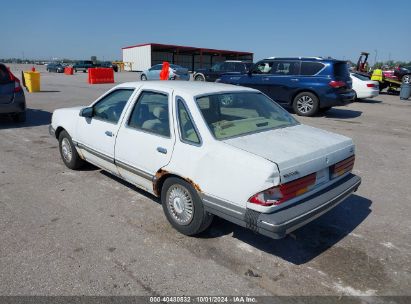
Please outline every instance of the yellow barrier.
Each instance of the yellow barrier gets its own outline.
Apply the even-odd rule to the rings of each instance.
[[[35,71],[25,71],[24,73],[24,77],[25,85],[30,93],[35,92],[39,92],[40,90],[40,73]]]

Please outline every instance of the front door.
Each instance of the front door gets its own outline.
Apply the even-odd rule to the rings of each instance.
[[[115,162],[122,177],[152,193],[153,191],[153,179],[157,171],[169,163],[173,150],[175,139],[174,130],[172,129],[173,123],[173,119],[171,107],[172,90],[152,91],[147,89],[140,92],[135,102],[131,104],[127,111],[125,118],[118,133],[115,148]]]
[[[117,89],[112,91],[93,104],[93,115],[91,118],[85,117],[81,117],[78,121],[75,140],[85,159],[90,162],[115,174],[119,174],[114,164],[114,148],[116,135],[118,131],[123,110],[134,89]]]

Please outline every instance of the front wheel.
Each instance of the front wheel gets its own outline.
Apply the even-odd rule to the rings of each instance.
[[[205,81],[205,79],[203,75],[196,75],[194,79],[196,81]]]
[[[59,150],[63,161],[66,166],[71,169],[75,170],[80,168],[83,166],[84,162],[80,157],[74,145],[70,136],[69,135],[66,131],[62,131],[59,136]]]
[[[315,115],[318,111],[319,107],[319,100],[317,96],[310,92],[302,92],[297,95],[294,99],[293,104],[293,108],[296,114],[302,116],[311,116]]]
[[[147,80],[147,76],[143,74],[142,74],[140,78],[141,78],[142,81],[146,81]]]
[[[187,182],[181,179],[173,177],[166,179],[163,185],[161,193],[161,198],[163,209],[167,219],[174,228],[181,233],[190,236],[198,234],[207,229],[211,224],[213,216],[204,210],[203,204],[196,190]]]

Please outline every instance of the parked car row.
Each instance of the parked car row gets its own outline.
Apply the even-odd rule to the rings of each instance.
[[[85,60],[87,61],[79,61],[75,63],[72,65],[74,72],[78,72],[81,71],[85,73],[87,72],[89,68],[101,67],[112,68],[116,73],[118,70],[118,66],[109,61],[105,62],[94,63],[94,62],[90,60]],[[69,66],[68,64],[53,62],[47,64],[46,70],[49,72],[63,73],[65,67]]]
[[[229,60],[217,63],[208,69],[199,69],[193,73],[193,80],[198,81],[218,82],[243,86],[257,89],[287,108],[292,109],[297,114],[303,116],[312,116],[320,112],[325,112],[335,106],[343,106],[358,99],[375,97],[379,94],[378,82],[373,82],[358,73],[350,73],[346,61],[318,57],[278,58],[271,57],[260,61],[255,64],[249,62]],[[189,80],[188,70],[177,65],[171,64],[169,70],[170,79]],[[162,64],[158,64],[141,73],[140,80],[159,80]]]

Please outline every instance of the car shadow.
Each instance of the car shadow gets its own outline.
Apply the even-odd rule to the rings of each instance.
[[[52,113],[43,110],[37,109],[29,109],[29,107],[26,111],[26,122],[21,123],[17,122],[14,122],[12,118],[8,115],[4,115],[0,116],[0,129],[11,129],[18,128],[33,127],[45,125],[50,125]]]
[[[320,113],[319,116],[330,118],[347,119],[355,118],[360,116],[362,115],[362,111],[351,110],[338,108],[333,108],[323,113]]]
[[[100,173],[110,178],[111,178],[117,182],[120,183],[130,189],[150,199],[159,204],[161,204],[161,202],[159,198],[153,195],[122,179],[106,171],[102,170],[101,169]]]
[[[384,102],[382,100],[374,99],[359,99],[355,102],[362,103],[366,103],[373,104],[380,103]]]
[[[230,234],[237,239],[269,254],[277,256],[291,263],[298,265],[307,263],[333,246],[349,234],[361,223],[366,219],[371,212],[370,208],[372,201],[357,195],[351,195],[349,198],[333,209],[319,218],[289,234],[284,239],[276,240],[255,233],[247,229],[231,223],[220,218],[215,218],[210,229],[201,234],[200,237],[205,238],[215,238],[221,236]]]
[[[219,237],[229,235],[262,251],[279,257],[291,263],[298,265],[307,263],[333,246],[349,234],[368,217],[371,212],[370,207],[373,201],[354,194],[325,214],[315,220],[291,233],[282,239],[275,240],[247,229],[215,216],[211,227],[204,232],[200,233],[197,237],[206,239]],[[130,189],[161,205],[161,200],[155,196],[112,174],[102,170],[101,169],[100,173],[120,183]]]

